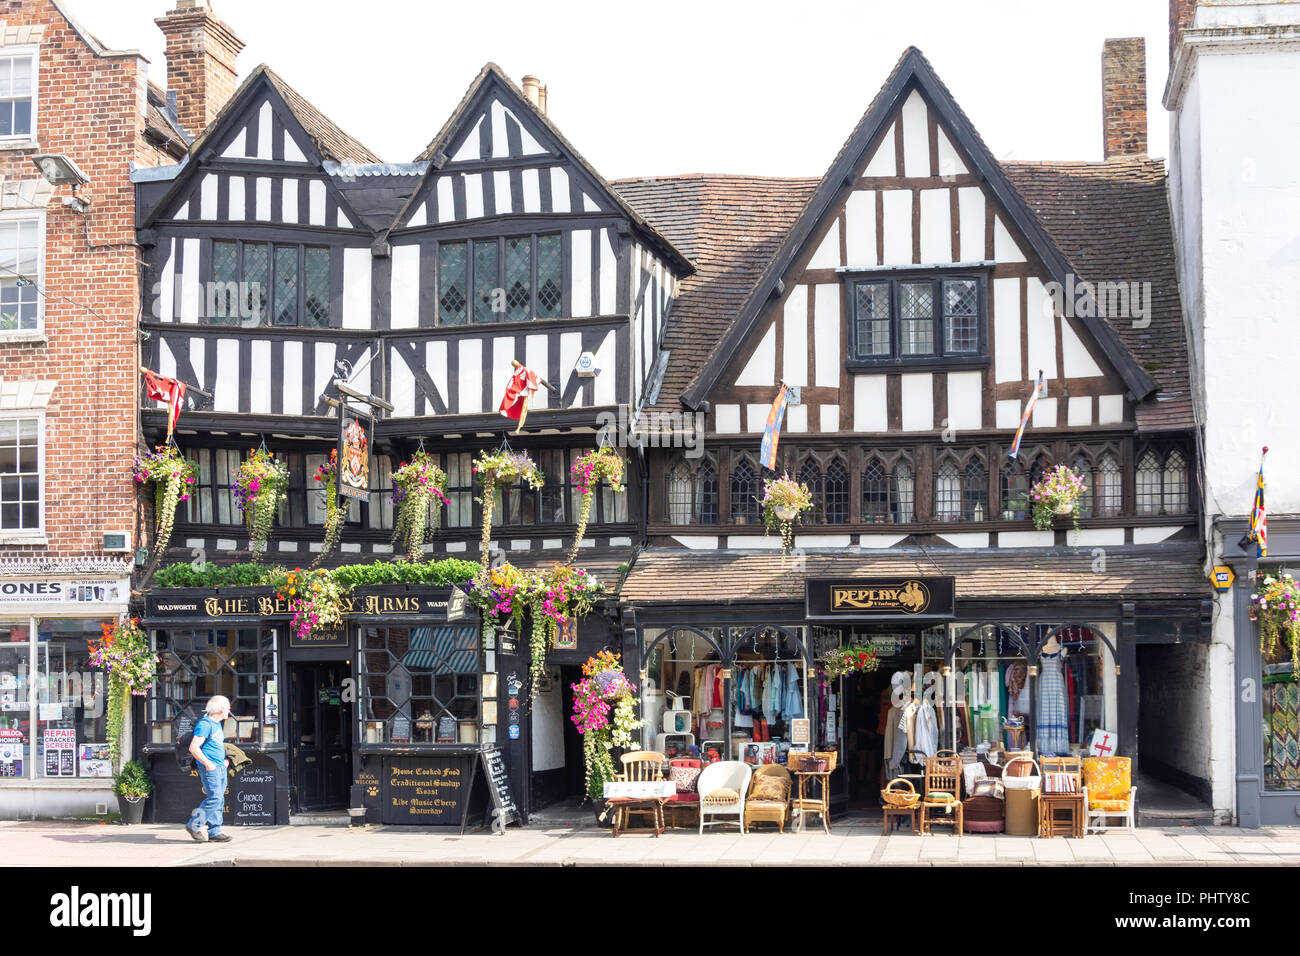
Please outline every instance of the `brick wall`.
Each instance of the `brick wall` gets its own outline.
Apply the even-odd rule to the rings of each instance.
[[[166,37],[167,88],[177,94],[177,112],[181,125],[196,136],[204,130],[237,89],[236,58],[244,44],[203,5],[181,1],[176,9],[155,21]]]
[[[1108,159],[1118,156],[1146,155],[1148,146],[1146,100],[1145,46],[1143,38],[1106,39],[1102,56],[1104,158]]]
[[[136,325],[140,296],[134,229],[134,194],[129,178],[129,161],[150,165],[172,161],[144,143],[147,63],[135,55],[97,55],[48,0],[0,0],[0,17],[10,38],[16,31],[39,41],[36,147],[0,150],[0,170],[9,182],[41,179],[30,158],[37,153],[60,153],[72,158],[91,181],[77,192],[92,202],[88,216],[64,206],[70,187],[55,187],[45,209],[44,342],[0,343],[0,375],[6,382],[54,379],[58,382],[46,409],[44,505],[45,545],[0,544],[0,559],[58,558],[100,554],[104,531],[126,529],[136,535],[136,490],[131,467],[136,448],[138,367]]]
[[[1194,22],[1197,0],[1170,0],[1169,5],[1170,36],[1169,41],[1170,57],[1172,61],[1174,51],[1177,45],[1178,39],[1182,32],[1191,27]]]

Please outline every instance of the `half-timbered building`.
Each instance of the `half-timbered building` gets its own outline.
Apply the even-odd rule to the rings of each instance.
[[[1200,570],[1192,411],[1162,164],[1145,156],[1145,143],[1098,163],[1003,163],[996,160],[923,55],[907,50],[823,177],[813,180],[688,177],[620,182],[618,189],[682,247],[700,251],[697,274],[683,282],[664,345],[668,360],[647,415],[694,412],[706,421],[704,449],[650,450],[647,543],[622,589],[625,653],[640,658],[647,745],[656,744],[668,692],[692,696],[691,742],[736,758],[748,745],[770,739],[839,747],[847,770],[834,778],[837,805],[877,800],[881,764],[898,769],[907,745],[884,754],[886,728],[910,697],[937,699],[938,747],[1003,745],[1002,718],[1024,718],[1019,740],[1045,753],[1086,750],[1095,729],[1109,731],[1125,755],[1138,756],[1139,728],[1189,709],[1142,710],[1138,696],[1169,697],[1161,682],[1161,646],[1204,639],[1207,589]],[[1087,479],[1076,530],[1068,517],[1038,531],[1030,521],[1029,487],[1056,464],[1070,465]],[[806,484],[814,496],[787,556],[762,521],[763,480],[783,472]],[[880,671],[829,685],[810,680],[809,663],[844,644],[876,644]],[[785,412],[775,471],[763,469],[757,453],[779,384],[798,390]],[[1140,766],[1184,784],[1190,775],[1154,746]],[[924,608],[901,607],[888,596],[914,582],[933,598]],[[1040,374],[1044,382],[1015,459],[1009,449]]]

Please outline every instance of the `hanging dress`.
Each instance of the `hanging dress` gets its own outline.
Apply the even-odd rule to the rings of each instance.
[[[1040,674],[1038,686],[1037,733],[1037,750],[1044,756],[1069,754],[1068,723],[1065,682],[1062,670],[1062,653],[1045,654],[1040,655]]]

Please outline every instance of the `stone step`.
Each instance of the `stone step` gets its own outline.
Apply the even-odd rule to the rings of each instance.
[[[1170,809],[1143,809],[1140,804],[1137,811],[1137,822],[1140,827],[1214,826],[1214,814],[1211,808],[1199,809],[1182,808]]]
[[[346,810],[314,813],[306,813],[290,814],[289,820],[290,826],[334,826],[345,827],[350,825],[350,817]]]

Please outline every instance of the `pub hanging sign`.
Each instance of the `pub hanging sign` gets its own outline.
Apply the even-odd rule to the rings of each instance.
[[[907,576],[903,577],[834,578],[806,580],[806,618],[811,621],[840,621],[919,620],[953,618],[955,611],[955,578],[951,576]]]
[[[370,415],[344,405],[340,419],[340,446],[338,458],[338,492],[342,497],[367,502],[370,492],[369,462],[371,438],[373,430],[373,419]]]

